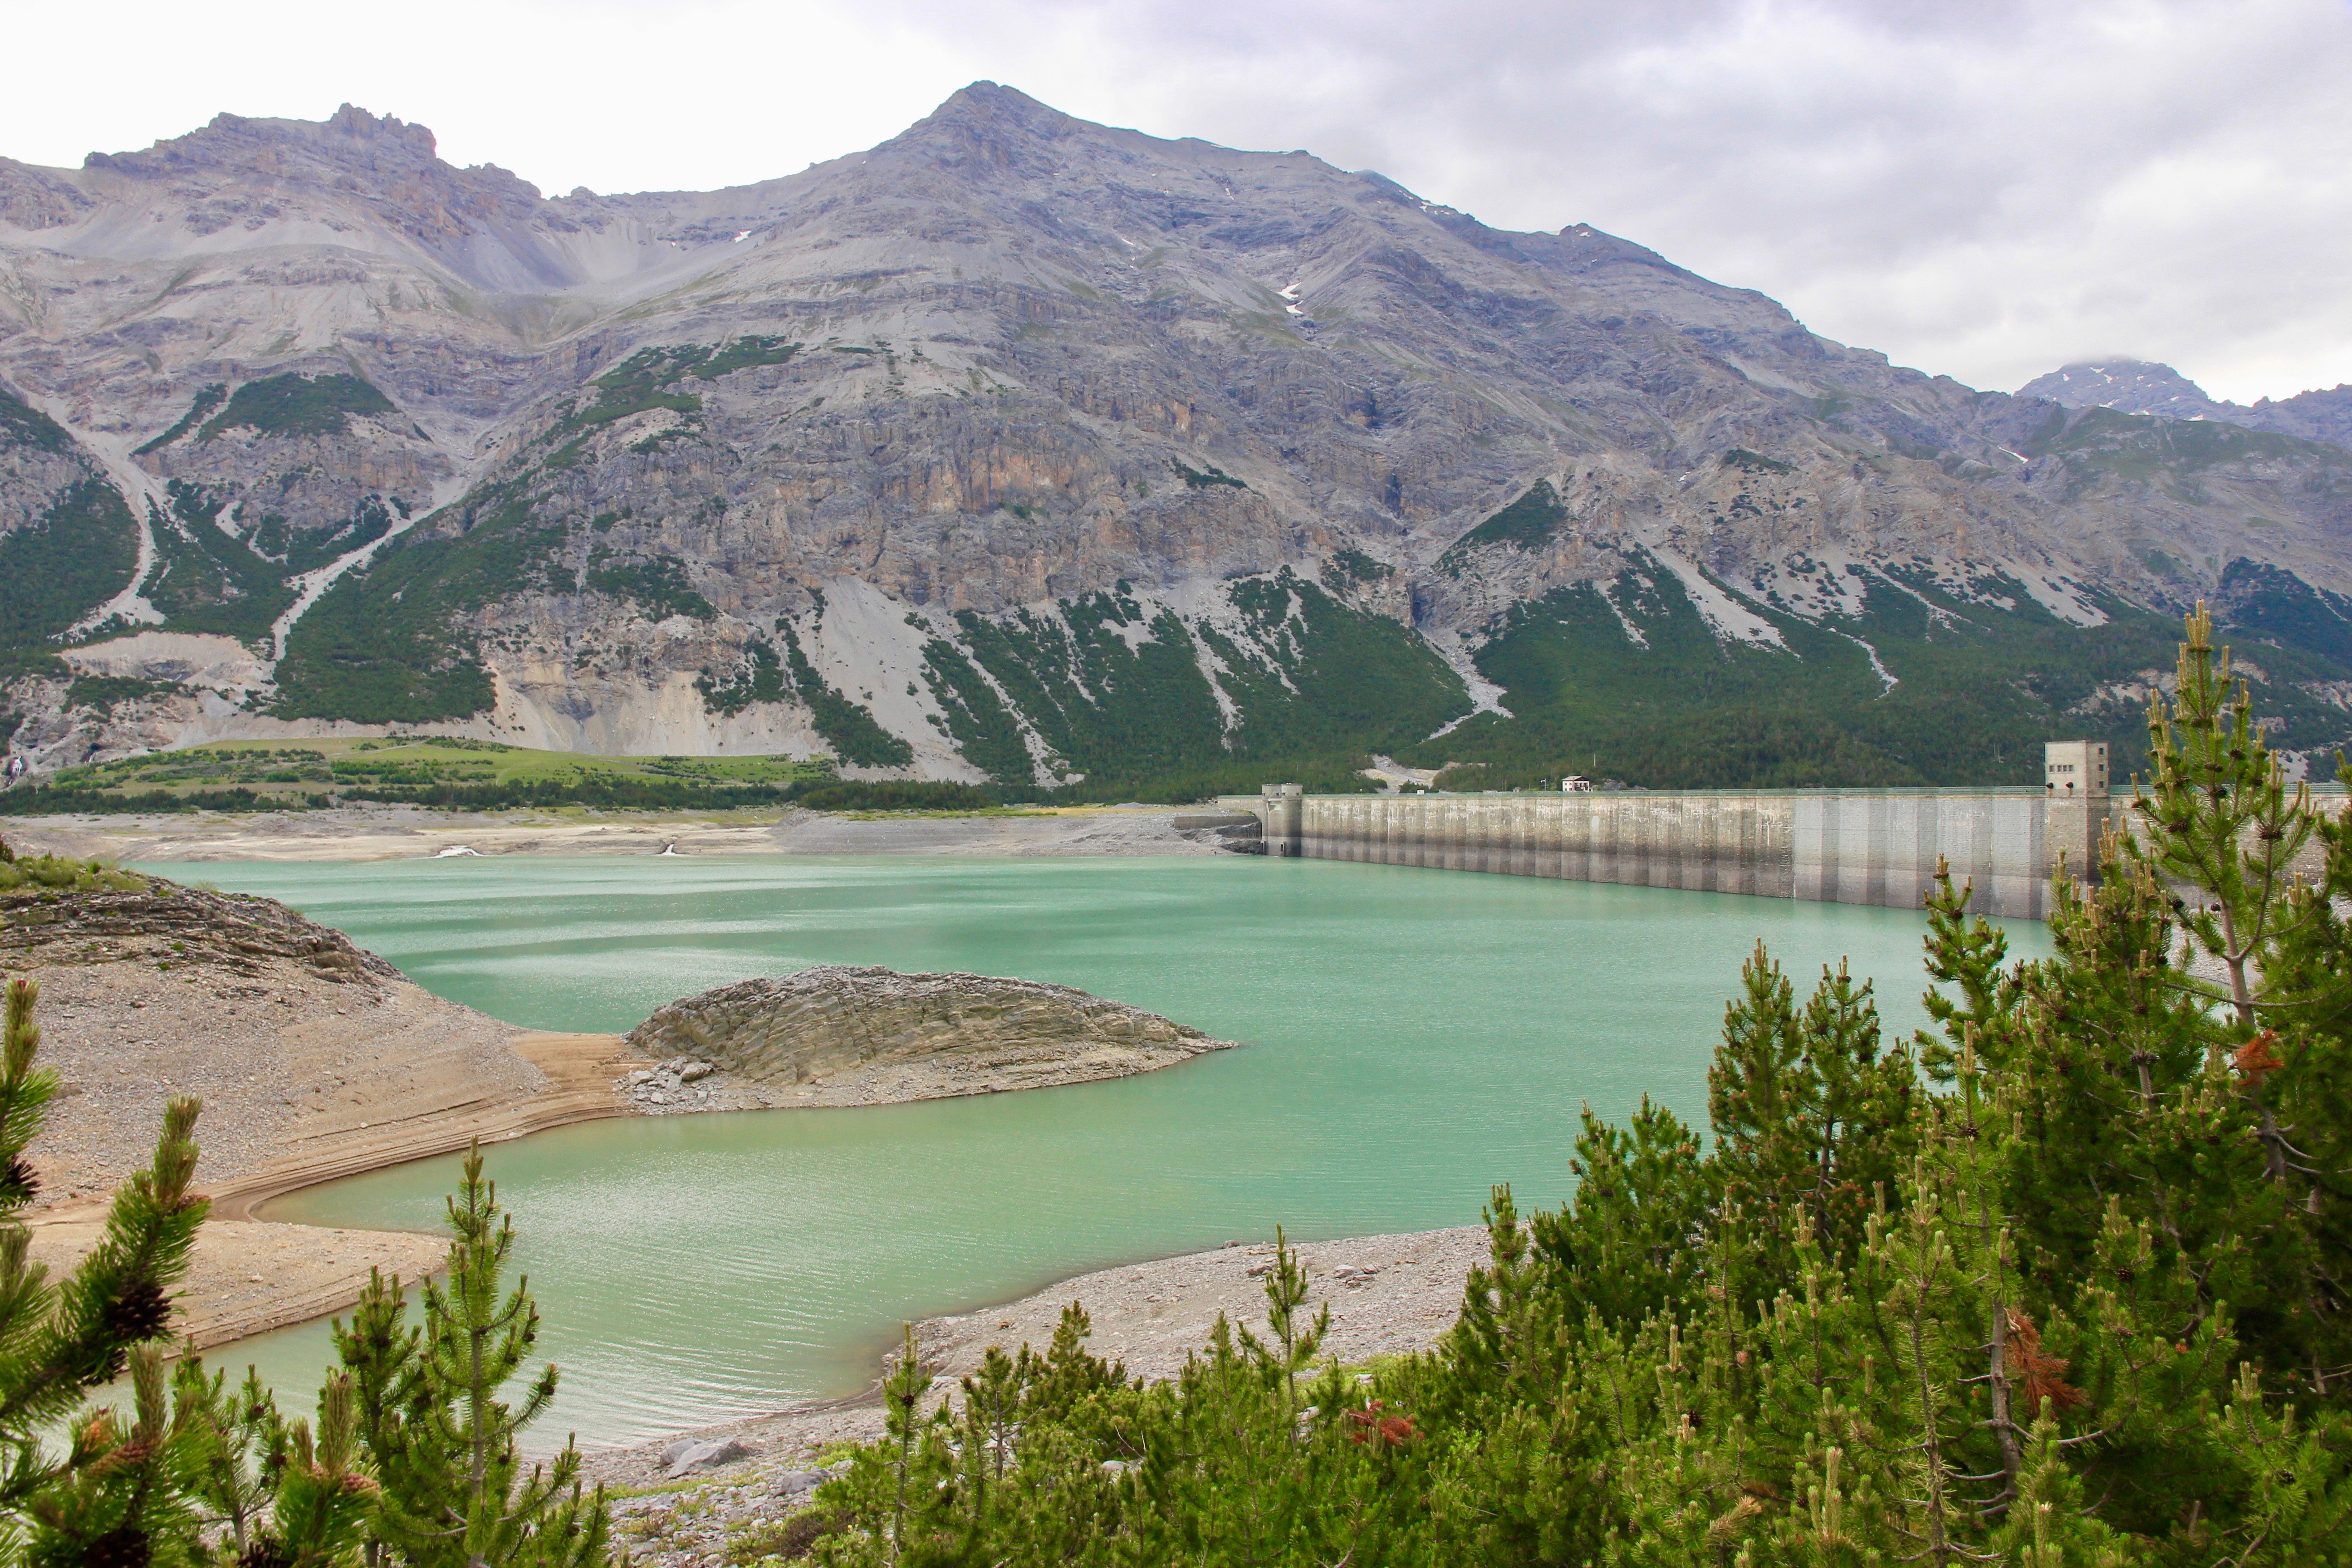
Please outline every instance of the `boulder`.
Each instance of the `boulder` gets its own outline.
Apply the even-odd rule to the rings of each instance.
[[[711,1470],[750,1457],[752,1451],[740,1443],[731,1439],[710,1441],[684,1440],[670,1445],[662,1451],[665,1479],[676,1479],[691,1474]]]

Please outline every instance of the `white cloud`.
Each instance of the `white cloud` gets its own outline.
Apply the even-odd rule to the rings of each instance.
[[[2352,20],[2335,0],[1977,0],[1973,2],[1498,0],[1479,4],[868,0],[757,5],[745,0],[415,0],[393,13],[268,2],[194,6],[130,0],[109,10],[105,38],[67,6],[16,16],[9,42],[21,59],[103,58],[102,73],[18,70],[0,107],[0,153],[60,163],[183,132],[219,111],[321,118],[345,99],[433,126],[454,161],[500,163],[551,190],[710,186],[776,175],[891,136],[968,79],[997,79],[1082,117],[1248,146],[1309,149],[1334,163],[1374,169],[1502,227],[1595,223],[1723,281],[1766,290],[1822,332],[1982,386],[2011,387],[2067,359],[2125,353],[2170,361],[2217,395],[2249,399],[2352,378]]]

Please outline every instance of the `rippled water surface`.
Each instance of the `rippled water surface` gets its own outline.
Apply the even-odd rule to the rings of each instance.
[[[908,1106],[602,1121],[493,1147],[489,1159],[546,1321],[541,1348],[565,1370],[551,1431],[610,1444],[784,1400],[854,1390],[900,1320],[1001,1301],[1076,1271],[1288,1230],[1303,1239],[1473,1223],[1492,1182],[1548,1206],[1563,1199],[1579,1105],[1620,1118],[1646,1092],[1703,1123],[1706,1065],[1741,962],[1759,936],[1801,976],[1844,955],[1878,981],[1890,1029],[1918,1026],[1920,917],[1906,912],[1365,865],[1235,858],[976,861],[948,858],[513,858],[205,868],[211,881],[285,900],[387,956],[426,987],[521,1026],[625,1031],[664,1001],[726,982],[828,962],[1003,973],[1071,984],[1166,1014],[1244,1047],[1118,1082]],[[426,1161],[300,1194],[271,1207],[273,1218],[430,1229],[457,1170],[455,1158]],[[326,1335],[314,1324],[216,1354],[257,1362],[285,1388],[315,1388]],[[2041,952],[2043,927],[2020,923],[2011,942]]]

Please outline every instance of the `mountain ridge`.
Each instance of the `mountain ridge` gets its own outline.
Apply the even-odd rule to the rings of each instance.
[[[2181,420],[2214,419],[2342,445],[2352,440],[2352,384],[2306,391],[2277,401],[2265,396],[2251,405],[2213,398],[2170,365],[2126,358],[2069,364],[2026,384],[2016,395],[2046,398],[2070,407],[2104,407],[2128,414],[2153,415]]]
[[[2120,691],[2162,679],[2176,610],[2201,594],[2270,647],[2260,699],[2284,745],[2324,770],[2352,684],[2333,629],[2352,616],[2352,454],[2307,435],[1983,393],[1809,332],[1783,307],[1586,226],[1513,234],[1302,153],[1251,153],[1091,125],[994,83],[976,83],[877,148],[730,191],[546,197],[504,170],[443,163],[426,130],[349,107],[322,124],[237,120],[65,172],[0,162],[0,386],[68,443],[0,442],[0,560],[80,529],[142,552],[121,616],[88,651],[58,643],[65,604],[27,608],[7,690],[21,747],[46,767],[197,739],[418,725],[574,750],[831,752],[851,771],[987,780],[1015,792],[1238,788],[1281,772],[1343,784],[1370,751],[1513,783],[1618,748],[1643,782],[1943,782],[2018,773],[2036,736],[2136,728]],[[140,637],[229,638],[209,688],[141,653]],[[101,709],[74,699],[71,671],[104,664],[157,686]],[[107,482],[122,508],[96,522],[59,511],[68,488]]]

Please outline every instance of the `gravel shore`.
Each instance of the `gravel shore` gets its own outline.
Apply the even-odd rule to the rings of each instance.
[[[796,1511],[821,1479],[829,1452],[841,1443],[872,1441],[884,1430],[878,1398],[871,1392],[850,1399],[814,1403],[713,1425],[650,1443],[590,1454],[584,1467],[589,1478],[629,1493],[616,1506],[617,1526],[635,1562],[672,1568],[719,1562],[730,1533]],[[936,1377],[925,1407],[950,1395],[991,1345],[1045,1347],[1067,1303],[1080,1301],[1092,1320],[1089,1350],[1150,1382],[1169,1379],[1204,1344],[1217,1313],[1265,1333],[1264,1275],[1273,1247],[1231,1243],[1222,1248],[1079,1275],[1009,1304],[917,1324],[919,1353]],[[1307,1244],[1296,1248],[1309,1275],[1311,1305],[1328,1304],[1333,1321],[1326,1352],[1346,1364],[1430,1349],[1457,1318],[1469,1268],[1487,1258],[1487,1232],[1475,1226]],[[697,1445],[717,1451],[698,1468],[673,1479],[671,1458],[691,1460]]]
[[[1172,807],[1126,806],[1055,808],[1032,815],[972,816],[841,816],[797,810],[652,813],[516,811],[498,813],[440,812],[399,805],[356,805],[295,813],[28,817],[11,822],[7,837],[35,851],[142,862],[357,861],[428,858],[454,848],[483,855],[656,855],[668,846],[679,854],[849,855],[919,853],[990,857],[1197,856],[1229,852],[1213,834],[1179,831]]]

